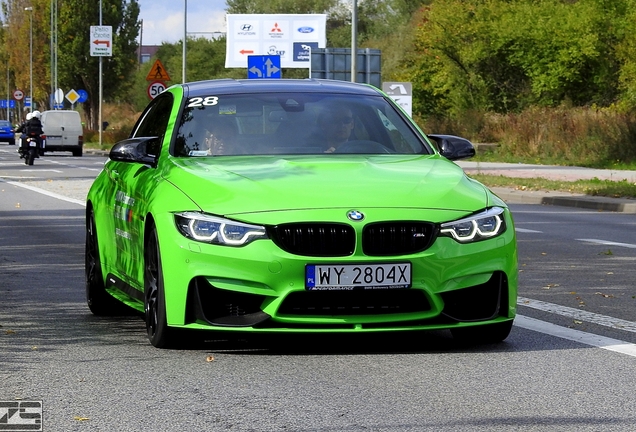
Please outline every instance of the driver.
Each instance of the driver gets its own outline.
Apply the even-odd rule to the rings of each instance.
[[[314,145],[323,148],[325,153],[334,153],[339,147],[350,139],[354,126],[354,119],[351,109],[345,106],[333,104],[324,108],[319,115],[317,121],[318,130],[311,139]]]

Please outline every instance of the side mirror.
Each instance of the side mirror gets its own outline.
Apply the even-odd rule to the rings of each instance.
[[[155,167],[156,165],[158,155],[151,149],[157,149],[158,137],[142,137],[138,138],[133,138],[118,142],[112,148],[109,154],[109,158],[114,161],[140,163]]]
[[[464,138],[452,135],[447,135],[431,134],[427,137],[430,139],[436,144],[440,154],[450,160],[455,160],[464,159],[472,157],[476,154],[473,144],[468,140]]]

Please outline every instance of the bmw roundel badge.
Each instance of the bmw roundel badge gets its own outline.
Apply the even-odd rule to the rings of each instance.
[[[364,215],[362,212],[355,210],[350,210],[347,214],[348,219],[352,220],[353,221],[360,221],[364,219]]]

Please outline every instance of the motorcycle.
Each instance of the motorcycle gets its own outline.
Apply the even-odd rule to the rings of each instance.
[[[40,149],[40,137],[34,133],[29,136],[21,137],[20,157],[25,159],[25,164],[29,165],[33,165],[34,159],[39,157]]]

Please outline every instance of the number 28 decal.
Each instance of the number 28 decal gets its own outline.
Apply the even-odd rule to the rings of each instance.
[[[206,97],[194,97],[189,99],[187,107],[190,108],[206,106],[213,106],[218,104],[218,96],[208,96]]]

